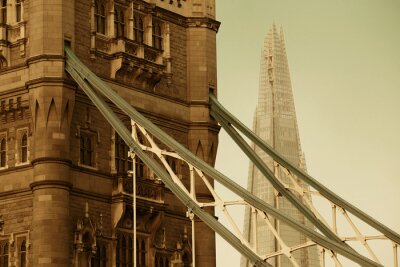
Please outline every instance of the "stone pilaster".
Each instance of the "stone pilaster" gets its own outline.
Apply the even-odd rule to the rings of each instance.
[[[191,124],[188,137],[189,148],[200,158],[212,165],[214,164],[218,140],[218,128],[216,124],[209,115],[208,96],[210,90],[216,92],[217,88],[216,57],[216,34],[219,24],[214,18],[214,1],[194,1],[192,9],[192,17],[188,19],[189,26],[187,30],[188,45],[187,49],[188,53],[188,94],[190,109],[190,118]],[[199,220],[195,220],[195,228],[196,266],[215,266],[215,233],[207,226]],[[201,181],[197,178],[196,187],[196,196],[199,201],[204,202],[209,202],[213,201],[212,195]],[[215,213],[213,209],[208,210],[211,214]]]
[[[71,5],[67,1],[57,0],[38,0],[29,2],[29,22],[31,26],[29,30],[30,39],[28,64],[29,68],[29,79],[27,86],[29,91],[30,107],[32,115],[33,149],[33,181],[30,185],[33,193],[33,207],[31,245],[32,243],[32,266],[58,266],[62,267],[71,266],[71,221],[69,213],[70,181],[70,165],[69,148],[70,122],[74,106],[75,92],[74,87],[65,83],[65,78],[63,50],[65,36],[70,42],[73,36],[71,28],[74,23],[63,25],[63,18],[73,18]]]

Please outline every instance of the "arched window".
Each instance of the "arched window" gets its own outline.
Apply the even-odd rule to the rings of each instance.
[[[21,141],[21,161],[22,163],[27,162],[27,153],[28,149],[27,144],[28,146],[27,139],[27,135],[25,132],[22,136]]]
[[[7,0],[0,0],[1,1],[0,12],[0,24],[6,24],[7,22]]]
[[[125,35],[125,24],[123,11],[120,7],[114,9],[114,18],[115,36],[118,37],[124,37]]]
[[[16,22],[20,22],[22,18],[22,11],[21,13],[22,9],[21,0],[16,0],[15,6],[16,14]]]
[[[95,28],[96,32],[103,34],[105,34],[105,24],[106,19],[105,12],[105,6],[103,1],[97,0],[95,2]]]
[[[81,133],[80,140],[80,163],[85,165],[92,166],[93,150],[92,146],[92,142],[91,137],[83,133]]]
[[[161,24],[159,21],[155,20],[153,20],[152,23],[153,24],[152,29],[152,36],[153,46],[154,48],[162,50],[162,35]]]
[[[4,138],[1,140],[0,147],[0,167],[5,167],[6,165],[6,138]]]
[[[21,244],[19,254],[20,252],[20,267],[26,267],[26,242],[24,239]]]
[[[134,40],[138,42],[139,43],[143,43],[144,28],[143,23],[143,18],[138,14],[134,14]]]
[[[0,243],[0,266],[3,266],[8,267],[8,261],[9,247],[8,242],[4,242],[6,243]]]

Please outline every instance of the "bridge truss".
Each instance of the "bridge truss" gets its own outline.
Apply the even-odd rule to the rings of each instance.
[[[311,246],[319,246],[321,266],[325,266],[325,261],[328,255],[337,266],[342,266],[340,255],[362,266],[383,266],[370,244],[371,240],[384,240],[392,244],[393,266],[398,267],[398,255],[400,243],[400,235],[336,195],[302,170],[293,165],[257,136],[223,107],[217,100],[214,95],[210,94],[211,115],[216,119],[280,194],[298,209],[312,224],[314,228],[307,227],[252,194],[230,179],[201,160],[143,116],[99,78],[81,63],[70,47],[65,47],[66,70],[96,106],[102,114],[129,147],[133,157],[139,157],[175,195],[188,209],[188,216],[192,219],[196,216],[217,233],[249,260],[255,266],[272,266],[268,260],[278,257],[287,257],[294,266],[300,266],[293,255],[296,250]],[[232,206],[247,206],[255,218],[265,221],[278,242],[280,250],[268,255],[261,255],[253,244],[250,244],[239,228],[230,210]],[[284,223],[308,237],[308,242],[294,246],[287,246],[273,226],[273,219]],[[270,170],[243,138],[239,131],[273,158],[275,170],[282,169],[290,179],[283,181],[274,175],[274,170]],[[190,172],[190,186],[185,186],[169,164],[166,157],[173,157],[188,165]],[[332,214],[330,223],[321,215],[310,200],[309,195],[317,196],[325,199],[331,206]],[[214,198],[213,202],[203,203],[196,199],[195,184],[202,181]],[[132,119],[132,133],[125,126],[103,99],[106,98]],[[228,189],[238,197],[234,200],[226,200],[215,191],[211,181],[215,181]],[[337,223],[338,211],[342,213],[344,218],[355,234],[348,236],[341,235]],[[376,230],[378,235],[363,235],[349,214]],[[205,211],[203,207],[211,207],[221,210],[228,225],[224,225],[213,216]],[[169,149],[161,149],[156,143],[163,143]],[[145,140],[136,139],[136,133],[140,133]],[[300,185],[300,181],[309,185],[309,190]],[[353,246],[356,241],[362,246]]]

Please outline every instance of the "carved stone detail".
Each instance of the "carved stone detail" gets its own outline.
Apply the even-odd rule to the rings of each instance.
[[[0,102],[0,114],[1,122],[4,123],[13,122],[17,120],[20,120],[25,119],[30,117],[29,105],[28,100],[22,99],[23,98],[18,96],[16,97],[12,97],[5,99],[1,99]]]

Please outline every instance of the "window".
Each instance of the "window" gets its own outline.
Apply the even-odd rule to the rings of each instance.
[[[105,9],[104,2],[102,1],[96,0],[95,3],[95,28],[96,32],[103,34],[105,34],[105,28],[106,22]]]
[[[26,242],[24,239],[21,244],[19,253],[20,255],[20,267],[26,267]]]
[[[81,133],[80,140],[80,163],[84,165],[92,166],[93,160],[92,162],[93,153],[92,142],[91,138],[87,135],[83,133]]]
[[[0,24],[6,24],[7,22],[7,0],[0,0],[1,1],[0,12],[1,10],[0,14],[1,18],[0,16]]]
[[[126,174],[128,170],[132,170],[132,160],[128,155],[128,151],[129,151],[128,147],[122,139],[118,134],[115,134],[115,166],[118,174]]]
[[[20,22],[22,18],[21,15],[22,17],[21,8],[22,8],[21,5],[21,0],[16,0],[15,6],[16,10],[16,22]]]
[[[144,178],[144,164],[142,160],[137,156],[135,158],[135,164],[136,178]],[[137,137],[139,138],[137,139],[140,144],[144,144],[142,135],[138,133]]]
[[[139,267],[146,267],[146,255],[147,253],[146,244],[144,240],[145,239],[142,239],[138,248],[139,256],[137,260],[138,264],[136,265]]]
[[[7,138],[3,137],[0,142],[0,167],[6,167],[6,139]]]
[[[134,14],[134,40],[138,42],[139,43],[143,43],[144,39],[143,41],[144,31],[143,20],[142,16],[138,15],[139,14]]]
[[[28,159],[27,154],[28,148],[27,135],[25,132],[22,136],[21,141],[21,163],[23,163],[27,162]]]
[[[6,242],[0,242],[0,267],[8,267],[8,260],[9,248],[8,241],[4,241]]]
[[[125,35],[125,27],[124,14],[122,8],[116,7],[114,10],[114,17],[115,35],[117,37],[124,37]]]
[[[116,258],[116,267],[133,267],[133,241],[131,233],[119,233],[117,237]],[[138,236],[136,242],[137,249],[136,251],[137,263],[137,267],[147,267],[147,250],[146,245],[147,241],[146,237]]]
[[[91,259],[91,267],[106,267],[107,265],[107,251],[106,247],[103,243],[99,242],[98,243],[98,244],[95,256]]]
[[[156,253],[154,266],[157,267],[169,267],[169,255],[158,253]]]
[[[162,50],[162,39],[161,24],[159,21],[155,20],[153,20],[152,25],[153,23],[152,30],[152,35],[153,47],[157,49]]]

